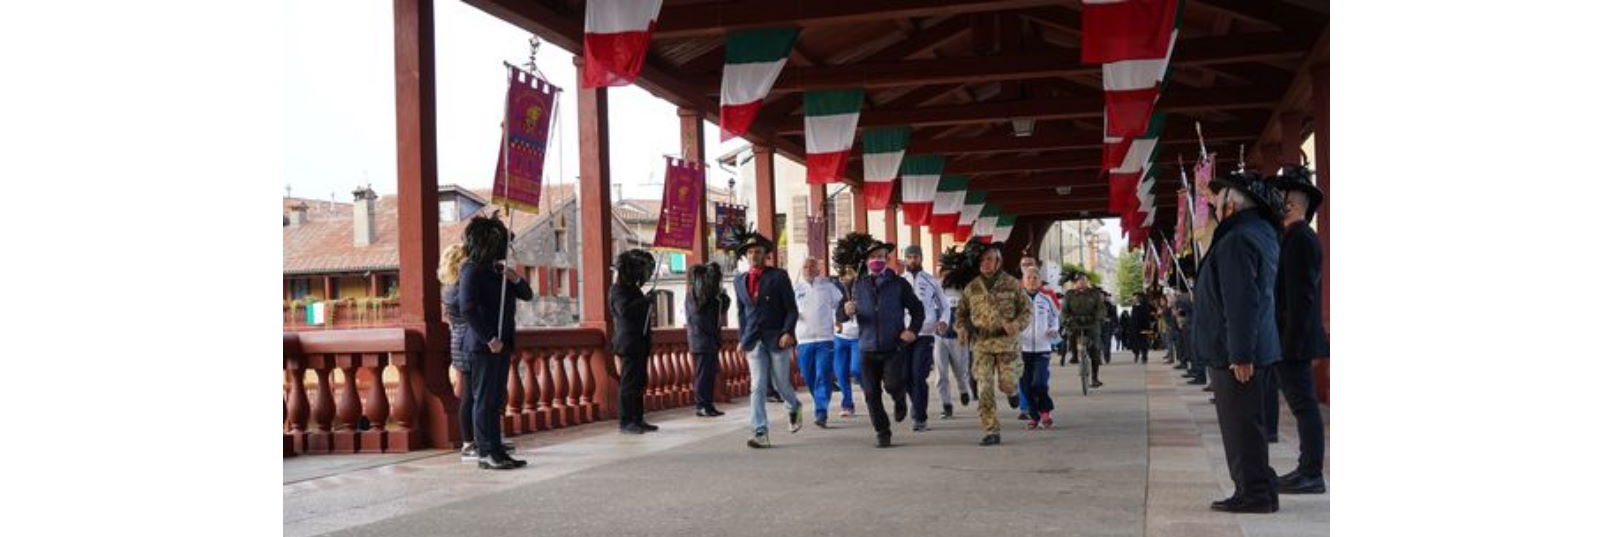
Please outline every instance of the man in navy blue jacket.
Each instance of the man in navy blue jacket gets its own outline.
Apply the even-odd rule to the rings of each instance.
[[[1279,250],[1277,223],[1281,194],[1252,171],[1238,172],[1210,182],[1219,223],[1214,232],[1208,254],[1203,258],[1195,288],[1194,342],[1196,352],[1208,362],[1225,454],[1235,491],[1233,497],[1211,503],[1211,509],[1229,512],[1268,513],[1277,511],[1278,478],[1270,466],[1263,420],[1264,398],[1268,395],[1266,382],[1281,354],[1277,331],[1274,296]]]
[[[882,393],[888,392],[896,403],[895,420],[906,419],[908,350],[924,326],[925,314],[923,305],[914,292],[912,284],[889,268],[887,260],[895,245],[887,243],[874,243],[867,251],[867,272],[852,284],[853,300],[847,301],[838,313],[838,321],[843,322],[854,316],[861,329],[859,333],[863,392],[873,426],[877,434],[877,447],[884,448],[891,446],[890,420],[883,405]]]
[[[751,380],[751,424],[755,433],[747,443],[752,448],[769,448],[768,419],[765,403],[768,384],[774,386],[776,392],[788,405],[791,434],[802,427],[801,405],[790,379],[791,350],[794,346],[794,330],[799,316],[795,296],[788,273],[778,268],[766,266],[766,256],[775,246],[774,242],[758,233],[748,233],[734,252],[749,259],[749,269],[735,277],[734,288],[737,299],[740,336],[739,351],[748,357]]]
[[[1329,354],[1327,336],[1322,325],[1322,306],[1320,300],[1321,245],[1309,222],[1323,201],[1323,193],[1312,184],[1310,171],[1301,166],[1288,166],[1272,181],[1285,195],[1284,227],[1277,281],[1277,313],[1283,359],[1276,367],[1276,380],[1297,423],[1301,449],[1297,468],[1280,478],[1281,493],[1326,493],[1322,471],[1325,448],[1325,436],[1312,376],[1312,361]],[[1277,423],[1277,405],[1273,404],[1268,407],[1270,424]]]
[[[457,299],[467,323],[461,342],[472,372],[472,387],[463,394],[474,399],[474,436],[481,469],[505,470],[523,466],[526,462],[511,458],[501,446],[500,416],[506,404],[506,385],[512,350],[515,345],[515,320],[516,300],[533,300],[533,294],[527,282],[514,269],[501,267],[498,261],[505,258],[509,236],[507,228],[496,218],[475,217],[464,231],[464,244],[467,251],[467,261],[461,268]]]

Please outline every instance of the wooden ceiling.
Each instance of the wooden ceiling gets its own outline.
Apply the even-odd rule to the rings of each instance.
[[[908,154],[946,154],[946,174],[969,174],[971,188],[990,191],[989,201],[1011,213],[1043,219],[1107,216],[1107,188],[1100,173],[1103,101],[1099,66],[1079,62],[1080,0],[861,0],[665,0],[639,85],[679,106],[695,108],[717,121],[725,32],[744,28],[800,26],[802,35],[746,139],[773,146],[790,158],[803,161],[802,91],[859,87],[867,90],[860,126],[911,125],[914,130]],[[1261,0],[1187,0],[1172,63],[1172,76],[1155,110],[1170,114],[1157,162],[1174,166],[1180,157],[1191,164],[1198,152],[1194,121],[1201,122],[1207,147],[1229,164],[1236,161],[1240,143],[1252,148],[1269,133],[1276,140],[1280,113],[1307,109],[1301,75],[1308,62],[1326,61],[1328,16],[1325,4]],[[465,0],[570,52],[582,51],[584,0]],[[1175,168],[1165,168],[1155,191],[1161,210],[1175,210]],[[1034,136],[1013,137],[1009,119],[1036,119]],[[859,138],[845,180],[860,183]]]

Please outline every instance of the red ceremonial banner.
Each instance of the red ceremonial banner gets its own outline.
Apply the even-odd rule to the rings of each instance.
[[[1190,224],[1188,210],[1188,203],[1186,195],[1179,195],[1177,199],[1177,217],[1174,235],[1174,246],[1179,251],[1188,247],[1188,242],[1189,235],[1187,231]]]
[[[670,248],[690,251],[694,249],[695,232],[702,216],[701,200],[705,183],[703,164],[667,157],[662,206],[653,246],[657,248]]]
[[[503,123],[504,139],[499,151],[492,193],[492,203],[532,213],[539,212],[546,149],[553,124],[555,96],[561,90],[538,77],[508,64],[509,76],[505,118]]]

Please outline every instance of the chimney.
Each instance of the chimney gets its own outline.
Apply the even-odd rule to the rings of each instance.
[[[359,247],[369,246],[374,242],[376,233],[375,226],[375,206],[376,193],[367,185],[366,187],[359,187],[353,192],[355,199],[353,211],[354,246]]]
[[[294,227],[299,226],[308,221],[308,205],[302,202],[290,208],[288,216],[288,225]]]

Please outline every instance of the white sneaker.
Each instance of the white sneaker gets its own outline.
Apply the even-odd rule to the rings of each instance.
[[[479,459],[475,445],[471,443],[464,443],[460,451],[460,460],[464,462],[475,461]]]

